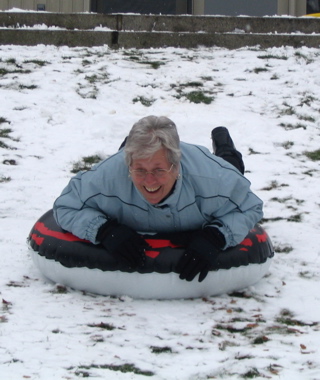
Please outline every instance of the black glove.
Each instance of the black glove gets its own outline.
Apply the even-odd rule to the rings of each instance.
[[[211,227],[207,227],[203,229],[193,232],[190,243],[187,248],[184,254],[177,265],[177,270],[180,275],[180,279],[184,279],[191,282],[199,273],[199,282],[203,282],[209,271],[215,268],[217,264],[217,259],[218,255],[225,244],[225,239],[222,233],[217,228]]]
[[[116,220],[111,220],[100,227],[97,235],[97,239],[105,248],[109,252],[118,260],[118,262],[126,268],[131,270],[144,265],[146,258],[145,253],[145,249],[150,248],[142,236],[124,224],[119,224]]]

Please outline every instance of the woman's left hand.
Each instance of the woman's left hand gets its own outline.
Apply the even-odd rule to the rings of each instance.
[[[191,241],[186,250],[184,254],[180,260],[177,266],[177,271],[180,275],[180,279],[184,279],[191,282],[199,273],[199,277],[198,281],[201,282],[205,279],[209,271],[215,268],[217,264],[217,258],[220,251],[215,245],[212,241],[211,237],[208,233],[211,228],[210,227],[194,232]]]

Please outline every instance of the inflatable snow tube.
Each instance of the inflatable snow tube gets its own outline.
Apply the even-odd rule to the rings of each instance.
[[[191,283],[180,279],[175,270],[177,264],[184,251],[184,247],[175,245],[162,234],[143,235],[152,249],[146,252],[146,261],[144,267],[138,271],[130,272],[121,270],[116,260],[100,245],[95,245],[85,240],[80,239],[70,233],[63,231],[55,222],[51,209],[37,221],[30,232],[28,239],[32,258],[36,266],[45,277],[52,281],[75,289],[103,295],[116,296],[126,295],[134,298],[157,299],[171,299],[205,297],[238,291],[256,283],[268,272],[274,253],[272,244],[267,234],[261,226],[257,225],[249,233],[242,243],[223,252],[219,256],[219,269],[209,272],[205,280],[199,283],[196,277]]]

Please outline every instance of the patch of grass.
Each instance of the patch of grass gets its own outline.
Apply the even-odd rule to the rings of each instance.
[[[287,202],[287,201],[292,199],[292,197],[289,197],[283,198],[274,197],[270,199],[270,201],[279,202],[279,203],[283,203]]]
[[[283,142],[281,145],[283,148],[287,150],[291,148],[294,144],[294,142],[290,141],[285,141],[287,142]]]
[[[213,81],[213,77],[209,76],[201,76],[201,79],[204,81]]]
[[[305,175],[309,175],[307,176],[313,177],[313,175],[316,171],[317,173],[317,170],[313,170],[311,169],[302,173]]]
[[[171,88],[176,90],[177,94],[175,96],[177,99],[186,98],[192,103],[200,104],[201,103],[207,104],[211,104],[214,99],[213,92],[209,91],[202,90],[203,85],[204,85],[202,81],[193,81],[177,84],[171,84]],[[188,88],[195,88],[195,90],[190,92],[184,91]],[[214,86],[223,86],[223,84],[219,83]],[[209,76],[210,80],[213,79]],[[208,77],[202,77],[203,79]]]
[[[314,278],[314,274],[309,271],[300,271],[299,274],[300,277],[304,279],[308,279],[309,280]]]
[[[132,373],[138,375],[147,376],[149,377],[154,376],[154,373],[150,371],[145,371],[138,368],[133,364],[124,364],[120,365],[104,364],[100,365],[96,364],[93,364],[89,365],[83,365],[79,366],[77,372],[80,370],[101,369],[105,369],[119,372],[124,373]],[[75,369],[72,367],[67,369],[70,370]]]
[[[9,73],[10,71],[4,68],[0,68],[0,76],[3,76]]]
[[[11,181],[11,177],[7,177],[3,176],[0,175],[0,183],[6,183]]]
[[[31,70],[23,70],[21,69],[9,70],[5,68],[0,68],[0,76],[4,76],[8,74],[30,74],[31,72]]]
[[[76,372],[75,370],[75,375],[79,377],[86,378],[90,377],[90,373],[86,371],[81,371],[77,370]]]
[[[98,80],[98,76],[95,74],[94,74],[90,76],[85,76],[85,78],[88,82],[92,84],[92,83],[96,83]]]
[[[134,54],[130,53],[128,54],[124,54],[129,56],[127,57],[132,61],[136,62],[136,63],[144,65],[148,65],[153,69],[157,70],[158,69],[163,65],[165,65],[165,62],[161,61],[156,61],[144,59],[143,58],[142,54]]]
[[[129,56],[129,59],[135,61],[140,61],[140,57],[136,56]]]
[[[302,129],[306,130],[307,128],[307,126],[301,123],[298,123],[294,125],[295,124],[287,123],[280,123],[281,128],[282,127],[286,130],[293,130],[302,128]]]
[[[252,148],[249,148],[248,151],[249,156],[250,155],[254,155],[261,154],[261,153],[256,151]]]
[[[180,83],[180,87],[202,87],[203,85],[203,83],[199,81],[190,81],[192,82],[188,82],[181,84]]]
[[[251,327],[246,326],[242,328],[236,328],[230,325],[227,325],[225,326],[221,324],[219,324],[214,327],[218,330],[224,330],[232,334],[240,333],[244,333],[252,329]]]
[[[91,65],[93,63],[91,61],[87,59],[83,59],[82,61],[82,65],[85,66]]]
[[[294,201],[297,203],[295,204],[301,205],[306,201],[304,200],[298,199],[294,199],[294,198],[290,196],[291,197],[286,197],[282,198],[276,197],[271,198],[270,201],[273,201],[281,203],[285,203],[289,201]]]
[[[260,190],[270,191],[274,189],[276,189],[282,187],[287,187],[290,185],[286,184],[279,184],[278,181],[274,180],[272,181],[271,181],[270,185],[263,188]]]
[[[234,358],[237,360],[245,360],[249,359],[249,360],[254,358],[254,356],[250,355],[238,355]]]
[[[24,63],[29,64],[27,63],[32,63],[41,67],[46,66],[44,65],[50,64],[50,62],[42,60],[37,59],[33,59],[31,60],[25,60]]]
[[[87,171],[91,169],[93,165],[103,160],[103,159],[101,156],[97,155],[94,155],[90,156],[86,156],[81,159],[82,160],[73,164],[73,168],[71,171],[71,173],[77,173],[81,171]]]
[[[5,60],[6,63],[14,65],[17,65],[17,62],[15,58],[7,58],[9,59]]]
[[[317,120],[313,117],[308,115],[298,115],[298,119],[301,120],[311,122],[313,123]]]
[[[314,151],[307,151],[303,153],[307,156],[307,157],[313,161],[319,161],[320,159],[320,149],[318,149]]]
[[[111,331],[117,328],[114,327],[114,325],[107,323],[102,322],[98,324],[89,324],[86,326],[93,328],[98,328],[103,329],[109,331]]]
[[[161,65],[165,65],[165,63],[160,61],[142,61],[138,63],[146,64],[150,65],[153,69],[158,69]]]
[[[0,128],[0,138],[3,138],[10,139],[13,141],[18,141],[18,140],[11,137],[10,134],[13,132],[12,129],[8,128]],[[8,149],[12,150],[16,150],[16,148],[12,147],[11,147],[7,144],[1,140],[0,141],[0,148]],[[3,119],[3,122],[7,122],[10,123],[5,119]]]
[[[143,105],[147,107],[150,107],[155,101],[155,99],[150,99],[146,98],[143,96],[139,96],[133,99],[133,103],[135,103],[139,102]]]
[[[301,327],[308,326],[317,326],[320,324],[317,322],[313,322],[309,323],[298,320],[294,318],[294,313],[287,309],[283,309],[282,311],[281,309],[280,315],[276,318],[276,322],[288,326],[297,326]]]
[[[6,284],[6,286],[16,288],[22,288],[28,286],[24,284],[26,283],[14,281],[10,281],[10,282]]]
[[[0,148],[7,149],[11,149],[11,147],[5,143],[0,140]]]
[[[161,347],[155,346],[151,346],[150,348],[152,353],[158,354],[165,353],[172,353],[172,349],[171,348],[167,346]]]
[[[0,138],[10,138],[9,134],[12,133],[12,129],[8,128],[3,128],[5,129],[0,129]]]
[[[257,369],[255,368],[250,369],[249,371],[242,375],[242,378],[247,379],[252,379],[258,377],[262,376],[261,375]]]
[[[99,75],[95,74],[89,76],[85,76],[85,79],[91,84],[97,83],[97,82],[106,80],[107,78],[108,80],[108,74],[106,73],[104,73]]]
[[[65,286],[61,285],[57,285],[51,292],[51,293],[56,294],[67,294],[68,292],[68,288]]]
[[[265,72],[270,71],[266,68],[258,67],[259,68],[254,68],[253,71],[255,74],[258,74],[262,72]]]
[[[291,252],[292,250],[293,252],[293,247],[288,245],[284,245],[286,246],[274,246],[274,248],[275,252],[279,253],[283,253],[287,254]]]
[[[292,115],[296,114],[296,112],[293,106],[291,106],[285,102],[283,104],[286,108],[280,112],[280,115]]]
[[[306,105],[310,107],[313,102],[317,100],[318,99],[313,96],[308,94],[304,94],[304,96],[298,106],[302,107],[302,106]]]
[[[263,218],[260,223],[263,224],[269,222],[275,222],[285,220],[287,219],[283,217],[273,217],[271,218]]]
[[[78,94],[84,99],[93,99],[93,100],[97,99],[98,91],[98,90],[95,86],[93,89],[85,93],[80,91],[77,91]]]
[[[9,121],[5,118],[4,117],[0,117],[0,124],[5,123],[11,124],[10,123],[10,121]]]
[[[299,223],[303,221],[302,216],[302,214],[297,214],[287,217],[277,217],[267,218],[263,218],[261,222],[262,224],[268,222],[273,222],[285,220],[288,222],[294,222]]]
[[[306,64],[309,64],[313,62],[313,60],[309,58],[304,54],[298,51],[298,52],[295,53],[296,58],[300,58],[305,60]]]
[[[298,223],[302,222],[302,214],[296,214],[294,215],[293,215],[288,218],[287,219],[288,222],[294,222]]]
[[[252,343],[255,345],[258,345],[263,344],[269,341],[270,339],[266,336],[258,336],[260,337],[256,337],[253,341]]]
[[[38,88],[38,86],[34,85],[24,85],[20,84],[19,87],[19,89],[23,90],[24,89],[32,90]]]
[[[271,59],[284,60],[288,60],[288,57],[287,56],[283,56],[282,54],[282,56],[270,54],[265,54],[267,55],[261,55],[256,58],[263,59]]]
[[[184,96],[192,103],[200,104],[201,103],[207,104],[211,104],[214,99],[214,97],[212,96],[208,96],[202,91],[193,91],[189,93]]]

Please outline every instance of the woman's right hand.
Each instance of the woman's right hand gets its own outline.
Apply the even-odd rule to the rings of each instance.
[[[117,223],[116,221],[109,221],[100,228],[97,237],[97,238],[108,252],[114,256],[121,266],[128,270],[134,270],[140,267],[144,266],[146,258],[145,251],[149,246],[142,236],[126,225]]]

